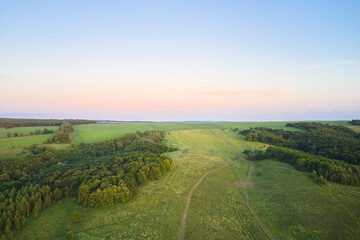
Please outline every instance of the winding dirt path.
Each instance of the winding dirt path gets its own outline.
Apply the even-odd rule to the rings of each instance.
[[[271,233],[264,225],[258,217],[252,207],[249,200],[248,191],[248,187],[250,182],[251,176],[253,169],[254,164],[253,162],[249,162],[251,165],[247,176],[245,182],[245,193],[246,203],[247,207],[259,225],[264,233],[271,239],[274,240],[276,240],[276,237],[271,234]],[[215,135],[210,129],[209,131],[210,133],[215,136],[219,138],[228,145],[239,158],[241,160],[245,160],[233,145],[224,138],[220,136]]]
[[[232,164],[236,163],[237,162],[233,162],[209,171],[203,174],[201,178],[198,180],[189,193],[188,193],[184,212],[182,216],[182,219],[178,235],[178,240],[180,240],[184,239],[186,222],[190,206],[192,196],[195,190],[206,177],[208,175],[213,172],[217,171],[226,167]],[[248,198],[247,186],[250,181],[251,176],[253,169],[253,164],[254,163],[250,162],[251,166],[249,170],[249,172],[245,181],[246,181],[245,194],[247,207],[256,220],[259,225],[264,233],[271,239],[274,240],[276,239],[270,232],[263,224],[257,216],[250,204],[249,197]],[[211,130],[208,130],[209,133],[216,137],[220,139],[229,146],[232,150],[238,157],[239,160],[245,160],[241,154],[237,151],[235,147],[230,144],[224,137],[215,135]]]
[[[234,162],[233,162],[209,171],[204,174],[203,175],[196,183],[188,194],[187,197],[184,213],[183,214],[181,223],[178,235],[178,239],[181,240],[184,238],[186,221],[188,214],[192,196],[194,192],[199,185],[205,178],[207,175],[213,172],[217,171],[226,167],[230,165],[236,163]]]
[[[189,193],[188,193],[186,202],[185,207],[184,214],[183,212],[181,223],[178,234],[178,239],[181,240],[184,238],[186,223],[187,218],[190,206],[191,200],[193,194],[196,189],[200,184],[206,177],[208,175],[213,172],[217,171],[226,167],[230,165],[235,163],[236,162],[232,162],[225,165],[212,170],[210,170],[203,174],[201,178],[198,180]],[[217,136],[210,130],[209,129],[209,133],[216,137],[221,138],[224,142],[228,144],[228,145],[236,154],[239,158],[239,159],[243,159],[243,158],[229,142],[225,139],[221,137]]]
[[[271,239],[275,240],[276,238],[271,233],[264,225],[258,217],[251,206],[249,199],[248,190],[248,184],[245,184],[245,194],[246,204],[249,210],[253,216],[256,220],[259,225],[264,233]],[[251,164],[251,166],[248,173],[247,177],[245,181],[248,183],[250,182],[251,175],[253,171],[254,164]]]

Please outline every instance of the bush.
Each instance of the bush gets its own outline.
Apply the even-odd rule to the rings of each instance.
[[[68,240],[73,240],[74,239],[74,235],[73,231],[69,231],[66,236],[65,239]]]
[[[81,220],[81,215],[79,211],[75,210],[73,214],[73,222],[75,223],[79,223]]]

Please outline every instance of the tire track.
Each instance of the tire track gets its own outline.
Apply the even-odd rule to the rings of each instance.
[[[355,221],[358,219],[352,214],[351,210],[347,207],[345,203],[344,203],[335,195],[330,192],[326,192],[332,199],[344,208],[353,219]],[[309,175],[306,173],[302,172],[295,169],[285,167],[270,165],[272,164],[261,163],[257,163],[257,164],[270,167],[281,169],[283,169],[301,174],[302,175]],[[335,186],[343,189],[354,193],[360,195],[360,192],[357,191],[352,189],[347,188],[339,184],[338,184],[331,182],[329,182]],[[360,227],[360,225],[358,222],[357,223]]]
[[[253,170],[253,166],[254,166],[253,162],[250,162],[251,166],[248,173],[247,177],[245,180],[245,195],[246,203],[247,207],[259,225],[264,233],[271,239],[274,240],[276,240],[276,237],[272,235],[270,231],[268,230],[257,216],[255,212],[251,206],[249,199],[248,192],[248,183],[250,183],[251,175]],[[245,160],[237,150],[234,146],[232,146],[230,142],[229,142],[224,138],[220,136],[215,135],[210,129],[209,131],[210,133],[216,137],[220,138],[223,142],[227,144],[239,158],[241,160]]]
[[[209,171],[202,175],[202,176],[196,183],[188,194],[187,197],[184,213],[183,214],[181,223],[178,235],[178,239],[181,240],[184,238],[186,221],[188,214],[192,196],[197,187],[199,186],[201,182],[205,179],[207,175],[213,172],[217,171],[226,167],[230,165],[236,163],[234,162],[233,162],[217,168]]]
[[[261,163],[257,163],[257,164],[265,166],[267,166],[275,168],[283,169],[288,170],[294,172],[296,172],[303,175],[307,175],[308,174],[295,169],[285,167],[270,165],[272,164]],[[332,182],[328,181],[335,186],[336,186],[345,190],[349,191],[358,195],[360,195],[360,192],[346,187],[342,185]]]

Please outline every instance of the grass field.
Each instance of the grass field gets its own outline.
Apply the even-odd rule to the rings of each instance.
[[[154,130],[162,130],[166,131],[204,129],[226,129],[235,128],[244,129],[252,127],[261,127],[280,128],[290,130],[295,130],[297,129],[284,127],[287,122],[223,122],[219,123],[126,123],[104,124],[98,124],[78,125],[74,126],[75,131],[72,135],[75,142],[81,142],[90,143],[118,137],[125,135],[125,134],[137,131]],[[29,146],[33,144],[42,144],[47,138],[52,136],[52,134],[31,136],[7,138],[6,135],[9,132],[15,132],[27,134],[38,129],[44,129],[45,127],[52,130],[56,133],[60,127],[54,126],[40,126],[38,127],[24,127],[8,129],[0,128],[0,158],[4,158],[4,156],[10,156],[14,152],[18,153],[23,151],[23,147]],[[347,121],[322,121],[326,123],[348,126],[358,132],[360,132],[360,126],[354,126],[347,123]],[[16,150],[11,150],[14,146]]]
[[[13,133],[11,134],[18,133],[18,134],[23,133],[24,135],[28,135],[32,132],[39,130],[43,131],[46,127],[49,130],[53,130],[54,132],[58,132],[59,128],[59,126],[36,126],[34,127],[18,127],[6,129],[7,128],[0,128],[0,138],[7,137],[7,133]]]
[[[72,230],[76,233],[77,239],[98,239],[110,237],[110,239],[140,239],[144,238],[157,239],[176,239],[181,217],[185,203],[186,194],[205,171],[221,165],[234,158],[233,152],[221,141],[213,137],[206,130],[197,130],[191,131],[185,130],[171,132],[167,137],[169,143],[178,147],[181,151],[170,153],[175,161],[175,169],[157,181],[149,182],[140,188],[134,199],[124,204],[119,204],[111,207],[81,210],[83,221],[79,224],[74,225],[71,221],[72,210],[78,207],[76,202],[70,199],[65,199],[39,214],[38,219],[29,219],[25,227],[15,234],[17,239],[62,239],[67,231]]]
[[[29,146],[33,144],[43,144],[47,138],[52,137],[59,130],[59,126],[40,126],[38,127],[21,127],[8,129],[0,128],[0,158],[4,158],[4,156],[10,156],[12,152],[19,153],[23,151],[23,147]],[[39,129],[43,130],[45,128],[49,128],[47,129],[55,131],[53,134],[47,134],[35,135],[19,137],[15,137],[7,138],[6,135],[9,131],[13,133],[15,132],[19,133],[22,132],[25,134],[30,134],[31,131],[39,130]]]
[[[46,134],[42,135],[37,135],[20,137],[12,138],[0,138],[0,150],[3,149],[7,149],[15,147],[16,148],[20,148],[32,145],[33,144],[43,144],[46,140],[48,138],[53,136],[53,134]]]
[[[253,127],[262,127],[281,128],[291,130],[296,130],[292,128],[285,127],[286,122],[227,122],[223,123],[127,123],[105,124],[97,124],[79,125],[75,126],[75,131],[73,134],[73,139],[77,142],[83,142],[87,143],[116,138],[130,132],[150,130],[161,130],[168,131],[179,130],[210,129],[224,129],[237,128],[241,129]]]
[[[262,223],[276,239],[356,239],[360,234],[360,195],[331,184],[324,186],[319,186],[306,174],[290,171],[280,167],[293,168],[287,164],[270,160],[255,162],[239,160],[235,153],[223,140],[224,138],[241,153],[245,149],[267,148],[265,144],[245,142],[242,136],[229,131],[213,130],[216,136],[210,134],[207,129],[200,130],[177,130],[166,133],[167,143],[179,147],[179,151],[170,153],[175,162],[175,169],[157,181],[149,182],[139,188],[138,194],[129,202],[104,208],[88,209],[81,209],[82,221],[77,224],[72,223],[72,211],[79,208],[74,199],[63,199],[40,213],[37,219],[29,218],[26,225],[15,233],[16,239],[63,239],[68,230],[74,231],[76,239],[177,239],[178,233],[187,195],[196,182],[206,171],[231,163],[232,164],[207,176],[194,192],[185,229],[185,239],[267,239],[258,222]],[[125,131],[121,126],[103,126],[109,133]],[[249,205],[257,216],[257,220],[247,206],[246,195],[248,193]],[[264,176],[256,176],[257,170],[262,170]],[[98,134],[99,139],[107,135]],[[250,168],[253,173],[248,175]]]

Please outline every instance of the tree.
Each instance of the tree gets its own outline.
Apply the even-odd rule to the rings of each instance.
[[[44,204],[44,208],[47,208],[51,206],[51,195],[49,194],[47,194],[45,198]]]
[[[73,240],[74,239],[74,235],[73,231],[69,231],[67,234],[65,239],[68,240]]]
[[[318,178],[316,170],[313,170],[312,173],[312,177],[316,180],[318,180]]]
[[[263,174],[261,170],[257,170],[259,171],[255,174],[258,176],[262,176]]]
[[[58,188],[57,187],[54,191],[54,199],[57,200],[61,199],[62,195],[62,191]]]
[[[7,133],[7,137],[10,138],[12,137],[12,133],[8,132],[10,133]]]
[[[81,220],[81,213],[79,211],[75,210],[73,214],[73,222],[75,223],[79,223]]]
[[[20,225],[20,220],[17,215],[15,215],[14,220],[14,222],[16,229],[19,229]]]
[[[26,221],[26,217],[23,215],[21,219],[21,224],[24,225],[25,225]]]
[[[318,179],[318,182],[323,185],[326,185],[327,183],[326,179],[321,175],[320,175]]]
[[[33,209],[34,215],[36,217],[37,217],[39,209],[37,205],[35,205]]]
[[[14,137],[18,137],[20,135],[18,133],[14,133]]]

